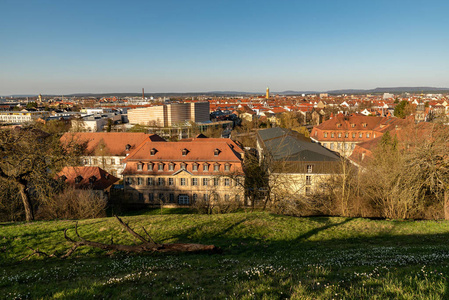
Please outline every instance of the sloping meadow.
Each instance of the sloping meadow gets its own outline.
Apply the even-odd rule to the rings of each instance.
[[[9,224],[0,224],[0,299],[48,298],[63,299],[103,299],[165,299],[169,298],[186,299],[280,299],[284,298],[303,299],[357,299],[361,298],[396,299],[448,299],[449,223],[444,221],[405,221],[340,218],[300,218],[274,215],[262,212],[242,213],[215,215],[182,214],[129,216],[121,218],[138,232],[144,235],[143,226],[154,240],[161,243],[184,242],[214,244],[224,251],[220,254],[175,254],[147,253],[143,254],[111,253],[83,246],[65,260],[38,255],[27,256],[37,249],[48,254],[63,255],[72,245],[64,239],[63,230],[69,228],[68,235],[75,240],[74,221],[57,221]],[[80,220],[77,228],[81,237],[103,243],[138,244],[136,240],[123,229],[115,218]]]

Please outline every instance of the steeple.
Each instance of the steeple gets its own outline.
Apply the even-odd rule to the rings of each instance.
[[[266,99],[269,99],[269,87],[267,87],[266,92]]]

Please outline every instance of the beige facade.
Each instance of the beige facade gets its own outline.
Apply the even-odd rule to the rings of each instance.
[[[190,103],[177,103],[165,105],[134,109],[128,111],[129,124],[152,125],[150,126],[169,127],[188,121],[201,122],[205,122],[209,121],[209,102],[194,102]]]
[[[225,202],[235,201],[243,203],[243,175],[239,179],[222,176],[216,176],[196,175],[184,170],[171,175],[144,175],[140,176],[136,175],[124,177],[125,187],[126,192],[131,196],[129,201],[135,204],[139,203],[143,204],[158,205],[164,204],[190,205],[198,201],[227,201]]]

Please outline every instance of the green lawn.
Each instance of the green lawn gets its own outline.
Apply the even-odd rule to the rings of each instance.
[[[161,215],[150,213],[122,218],[140,233],[143,225],[157,242],[191,242],[217,245],[223,249],[223,254],[149,254],[141,255],[118,253],[108,257],[103,251],[85,247],[79,249],[67,260],[32,256],[29,260],[19,261],[32,252],[27,246],[50,253],[61,253],[71,246],[63,239],[63,228],[71,228],[68,234],[74,238],[74,221],[54,221],[0,225],[0,299],[40,298],[71,299],[168,299],[281,299],[285,298],[302,299],[449,299],[449,221],[394,221],[342,218],[299,218],[274,215],[264,212],[217,215],[169,214]],[[79,233],[88,239],[109,243],[113,235],[114,242],[132,244],[137,242],[122,229],[114,218],[79,221]]]

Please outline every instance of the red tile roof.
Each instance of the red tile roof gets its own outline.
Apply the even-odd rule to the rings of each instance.
[[[98,167],[93,167],[81,166],[79,167],[64,167],[57,175],[58,179],[65,175],[66,179],[65,182],[70,185],[74,185],[76,189],[77,188],[83,189],[86,188],[91,188],[95,190],[104,190],[108,188],[113,184],[119,180],[119,178],[114,177],[104,170]],[[80,176],[81,181],[76,184],[76,177]]]
[[[61,137],[61,141],[63,144],[67,144],[72,141],[80,143],[87,143],[86,155],[99,155],[101,151],[101,155],[118,156],[124,156],[130,151],[126,151],[127,145],[130,145],[130,150],[134,149],[148,138],[153,141],[166,141],[157,135],[150,135],[143,133],[117,132],[109,132],[105,133],[99,132],[92,133],[86,132],[81,132],[79,133],[66,133]]]

